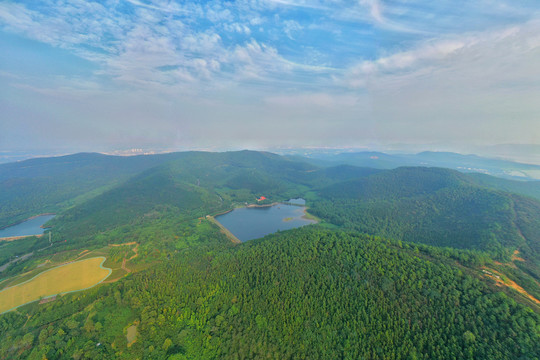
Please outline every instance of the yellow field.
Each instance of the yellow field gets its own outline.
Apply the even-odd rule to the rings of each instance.
[[[27,303],[38,300],[42,297],[46,297],[58,294],[81,290],[89,288],[99,283],[110,275],[111,270],[101,267],[106,257],[97,257],[79,261],[56,267],[38,274],[33,278],[23,283],[5,289],[0,292],[0,313],[4,312]]]

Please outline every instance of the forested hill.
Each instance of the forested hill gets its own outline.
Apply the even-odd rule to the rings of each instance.
[[[127,235],[145,242],[162,231],[163,221],[167,222],[174,218],[178,222],[187,222],[209,214],[216,214],[254,201],[263,195],[268,199],[261,203],[269,203],[304,196],[314,188],[374,173],[378,170],[341,166],[330,168],[319,168],[300,161],[293,161],[271,153],[247,151],[225,153],[187,152],[158,156],[158,160],[148,163],[147,157],[112,157],[95,154],[81,154],[66,158],[40,159],[39,164],[50,162],[54,165],[48,170],[42,169],[34,174],[40,176],[32,178],[31,168],[14,170],[12,178],[5,181],[4,185],[15,182],[24,175],[28,177],[33,184],[27,192],[25,187],[10,187],[3,195],[10,199],[0,204],[3,210],[17,209],[19,214],[35,215],[45,211],[55,211],[58,215],[49,225],[53,226],[52,239],[56,245],[43,253],[88,247],[102,246],[112,243],[122,242]],[[20,256],[42,247],[36,242],[27,240],[3,246],[0,266],[5,264],[13,256]],[[101,181],[100,173],[108,173],[103,177],[111,181],[106,185],[86,192],[96,184],[90,180]],[[135,171],[135,164],[143,171],[125,179],[127,173]],[[11,217],[0,217],[0,221],[6,223]],[[54,184],[54,190],[44,191],[50,184]],[[25,167],[25,162],[9,165]],[[175,238],[169,227],[167,236]],[[124,160],[133,165],[119,165]],[[69,199],[59,203],[59,198]]]
[[[314,213],[334,224],[372,234],[436,245],[485,250],[502,258],[521,247],[530,258],[536,258],[531,241],[537,228],[534,202],[497,190],[505,190],[533,196],[540,193],[540,183],[511,181],[473,174],[466,174],[446,169],[421,167],[380,170],[343,165],[325,168],[265,152],[240,151],[222,153],[188,152],[148,156],[119,157],[96,154],[83,154],[0,165],[0,227],[42,212],[58,212],[56,234],[71,239],[129,224],[155,210],[156,206],[171,206],[187,217],[197,217],[229,209],[235,204],[250,202],[263,194],[270,202],[305,196]],[[525,217],[524,206],[534,212]],[[523,238],[522,226],[529,235]]]
[[[514,264],[525,272],[519,278],[525,280],[534,294],[540,294],[540,288],[537,284],[540,272],[540,203],[533,199],[502,191],[485,183],[520,187],[523,183],[483,176],[480,182],[477,176],[448,169],[420,167],[407,167],[390,170],[380,170],[342,165],[329,168],[318,168],[303,162],[289,160],[274,154],[248,151],[224,153],[189,152],[176,154],[174,159],[144,171],[124,183],[62,213],[53,222],[55,229],[53,239],[59,242],[59,248],[75,248],[83,244],[95,246],[117,241],[122,234],[131,234],[129,227],[157,218],[173,216],[184,221],[228,210],[235,206],[254,202],[261,194],[268,198],[267,203],[297,197],[307,197],[311,213],[330,223],[342,228],[399,240],[445,247],[467,249],[485,252],[499,261],[508,262],[516,251],[527,261]]]
[[[0,165],[0,228],[17,222],[38,214],[48,212],[58,212],[75,205],[80,204],[112,188],[145,171],[166,163],[171,172],[180,180],[192,184],[200,183],[204,186],[222,185],[237,189],[242,189],[247,186],[256,192],[266,191],[269,187],[280,187],[275,178],[282,180],[296,172],[308,171],[314,167],[305,163],[287,160],[275,154],[249,151],[223,153],[189,152],[125,157],[88,153],[49,158],[41,158]],[[241,174],[230,169],[242,169],[247,170]],[[228,179],[227,184],[222,181],[223,177]],[[155,169],[159,172],[164,170]]]
[[[0,164],[0,228],[17,222],[38,214],[48,212],[57,212],[75,204],[81,203],[90,198],[142,171],[174,158],[175,154],[124,157],[103,155],[94,153],[81,153],[72,155],[48,158],[37,158],[14,163]]]
[[[341,181],[350,180],[373,174],[382,170],[343,165],[328,167],[321,167],[309,164],[305,158],[298,157],[293,160],[270,153],[249,151],[220,153],[190,152],[124,157],[87,153],[49,158],[41,158],[0,165],[0,228],[23,220],[31,216],[48,212],[59,212],[74,205],[80,204],[124,182],[137,174],[163,164],[168,164],[179,179],[190,184],[198,183],[202,186],[220,186],[235,190],[247,188],[254,192],[270,192],[284,194],[285,187],[294,188],[300,185],[305,187],[296,194],[301,195],[310,189],[323,187]],[[487,176],[470,175],[471,180],[484,186],[534,197],[540,198],[540,182],[528,182],[508,181]],[[242,174],[239,169],[245,170]]]
[[[123,281],[86,291],[83,297],[77,294],[67,295],[53,303],[27,308],[28,317],[15,312],[0,316],[0,357],[39,358],[112,359],[364,359],[537,359],[540,355],[540,316],[479,280],[477,273],[443,257],[432,257],[411,247],[376,238],[305,227],[230,248],[217,245],[211,248],[206,246],[183,253],[153,268],[129,277]],[[132,324],[137,325],[137,341],[128,345],[124,331]]]
[[[130,224],[166,208],[177,212],[179,218],[185,219],[194,218],[226,211],[236,206],[255,202],[258,197],[264,195],[266,204],[303,196],[314,189],[332,184],[378,173],[380,170],[354,167],[345,165],[328,168],[318,168],[305,162],[293,161],[271,153],[248,151],[221,153],[189,152],[176,154],[174,159],[140,173],[121,184],[99,195],[60,214],[52,223],[55,228],[55,240],[78,241],[82,236],[86,242],[91,234]]]
[[[536,260],[537,253],[530,251],[539,242],[533,234],[540,230],[534,219],[540,218],[536,201],[480,185],[470,175],[447,169],[414,167],[390,170],[324,187],[319,193],[322,200],[314,202],[311,211],[315,214],[337,225],[363,232],[409,241],[449,247],[484,250],[496,256],[507,259],[514,250],[520,249]],[[522,229],[525,224],[536,229],[524,236]],[[517,211],[528,203],[527,216],[525,211]]]
[[[540,201],[540,181],[519,181],[503,179],[491,176],[484,174],[476,173],[472,173],[467,175],[471,179],[477,184],[481,186],[489,187],[504,191],[518,194],[534,198]]]
[[[117,236],[111,234],[112,230],[119,234],[124,233],[131,226],[174,214],[178,221],[186,221],[230,210],[235,206],[256,202],[256,199],[263,195],[268,199],[264,204],[300,196],[305,192],[306,186],[295,183],[294,180],[316,171],[312,165],[288,160],[274,154],[249,151],[221,153],[188,152],[176,154],[174,159],[140,173],[126,181],[85,202],[63,211],[50,223],[54,227],[53,238],[60,248],[73,248],[83,245],[105,245]],[[107,236],[95,237],[96,233],[102,234],[107,231]]]

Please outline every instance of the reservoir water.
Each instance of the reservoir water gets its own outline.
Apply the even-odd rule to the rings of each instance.
[[[302,205],[302,206],[306,204],[306,201],[302,198],[298,198],[294,199],[291,199],[287,201],[287,203],[295,205]]]
[[[40,227],[56,215],[41,215],[36,217],[6,228],[0,230],[0,238],[21,236],[25,236],[38,235],[43,233],[45,229]]]
[[[225,214],[217,216],[215,219],[225,227],[241,241],[243,242],[261,237],[279,231],[287,230],[315,223],[316,221],[304,218],[304,213],[305,207],[285,204],[278,204],[272,206],[239,208]]]

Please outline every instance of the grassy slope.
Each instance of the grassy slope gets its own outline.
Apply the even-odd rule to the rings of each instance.
[[[37,300],[41,298],[67,292],[75,291],[92,287],[102,280],[110,274],[110,270],[100,266],[104,261],[105,257],[97,257],[89,259],[83,260],[51,269],[39,274],[27,282],[4,289],[0,293],[0,313],[29,302]]]

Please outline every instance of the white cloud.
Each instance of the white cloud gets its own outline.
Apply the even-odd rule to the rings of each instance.
[[[264,19],[258,16],[254,17],[252,17],[249,21],[250,24],[254,26],[262,25],[265,21]]]
[[[136,6],[168,13],[187,13],[187,10],[180,7],[180,5],[173,1],[154,1],[150,3],[145,3],[141,1],[137,0],[124,0]]]
[[[250,35],[251,31],[249,27],[243,24],[239,23],[226,23],[225,25],[224,23],[224,28],[226,31],[239,33],[241,34]]]
[[[228,9],[223,9],[221,6],[217,5],[213,7],[209,6],[206,10],[206,15],[207,19],[215,23],[218,23],[226,21],[230,22],[234,20],[234,18],[230,10]]]
[[[507,70],[514,74],[521,72],[520,67],[533,63],[535,59],[540,61],[540,57],[532,51],[538,46],[536,31],[540,30],[540,23],[533,22],[519,27],[515,26],[500,30],[483,32],[430,40],[410,50],[399,52],[370,61],[363,61],[349,68],[342,79],[337,80],[353,88],[358,88],[386,80],[414,78],[415,74],[419,77],[425,77],[428,70],[431,74],[442,73],[450,73],[459,74],[464,72],[471,73],[470,69],[476,69],[478,75],[484,77],[488,74],[495,79],[508,76]],[[500,72],[488,70],[496,64]],[[508,51],[511,47],[515,51]],[[506,69],[503,73],[502,68]]]
[[[360,0],[359,3],[363,6],[367,7],[369,11],[370,16],[377,22],[379,23],[383,23],[386,21],[383,17],[382,10],[382,6],[379,0]]]
[[[304,136],[323,139],[327,136],[357,138],[364,136],[399,137],[405,134],[421,137],[479,136],[483,128],[514,136],[539,136],[532,119],[540,112],[538,103],[540,78],[540,23],[526,20],[539,14],[505,0],[456,3],[448,0],[429,2],[413,0],[392,2],[377,0],[239,0],[233,4],[216,0],[201,3],[163,0],[111,0],[105,3],[87,0],[48,0],[33,2],[28,0],[26,5],[16,2],[0,2],[0,25],[4,30],[60,48],[91,61],[98,70],[86,78],[44,75],[32,77],[0,70],[2,95],[11,96],[12,90],[25,94],[49,111],[47,119],[61,118],[65,122],[81,113],[89,123],[95,118],[103,130],[108,122],[120,128],[128,127],[130,122],[118,119],[125,112],[144,128],[131,137],[144,136],[151,126],[144,121],[160,121],[160,131],[170,131],[178,124],[182,131],[204,134],[207,129],[194,123],[224,123],[222,130],[232,132],[226,122],[236,123],[263,120],[268,123],[252,125],[250,129],[264,126],[269,134],[276,124],[296,132],[313,125]],[[22,111],[28,103],[16,106],[0,101],[3,107],[20,111],[14,119],[38,117],[39,111]],[[461,128],[456,130],[446,125],[452,121]],[[504,125],[510,118],[517,126]],[[470,31],[476,27],[487,31]]]
[[[303,30],[303,26],[300,25],[297,21],[291,20],[286,20],[283,22],[284,26],[284,31],[288,38],[292,40],[294,40],[294,33]]]
[[[234,66],[239,77],[249,79],[262,79],[269,73],[273,72],[282,73],[290,71],[290,67],[279,55],[276,49],[267,45],[259,43],[253,39],[251,41],[243,45],[237,45],[234,49],[228,56],[228,61]]]

